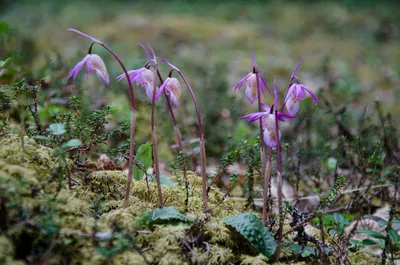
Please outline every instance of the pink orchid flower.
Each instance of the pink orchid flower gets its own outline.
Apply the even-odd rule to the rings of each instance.
[[[178,79],[173,77],[168,77],[164,82],[158,91],[156,95],[156,101],[157,101],[164,90],[167,95],[173,104],[177,107],[179,106],[181,95],[181,87],[180,83]]]
[[[305,86],[304,85],[295,83],[291,85],[287,93],[285,100],[285,104],[287,111],[290,115],[295,115],[299,110],[299,101],[303,100],[306,96],[306,92],[311,96],[316,104],[320,103],[319,102],[319,101],[315,95],[310,89]]]
[[[248,123],[251,123],[261,118],[262,116],[262,121],[264,142],[270,147],[275,147],[278,141],[278,137],[281,138],[281,134],[279,130],[277,135],[276,125],[275,114],[271,108],[267,105],[262,103],[262,105],[266,112],[257,112],[246,115],[241,118],[241,120],[250,119]],[[279,121],[284,121],[284,118],[296,118],[290,115],[278,112],[277,116]]]
[[[257,98],[257,81],[256,74],[252,72],[250,72],[237,83],[233,91],[240,90],[245,81],[246,83],[245,95],[252,105]],[[263,77],[259,74],[258,73],[259,79],[259,81],[261,92],[269,91],[268,87]]]
[[[234,88],[234,91],[239,90],[243,85],[245,81],[246,83],[245,95],[251,104],[253,104],[255,100],[256,100],[258,96],[257,89],[257,75],[254,71],[258,71],[258,68],[254,53],[254,51],[250,44],[249,44],[252,55],[253,67],[253,72],[251,72],[244,77],[238,82]],[[271,94],[267,85],[264,79],[261,75],[262,74],[258,73],[260,90],[263,92],[267,91]]]
[[[153,94],[153,89],[154,84],[156,81],[156,77],[154,73],[150,70],[144,67],[135,70],[131,70],[127,72],[129,76],[132,83],[135,82],[138,86],[142,86],[145,90],[147,97],[151,100],[152,100]],[[124,73],[118,76],[117,75],[118,82],[121,80],[127,76]]]
[[[74,81],[80,71],[85,64],[86,66],[86,74],[88,74],[95,71],[99,78],[101,78],[108,86],[109,84],[109,76],[105,65],[103,59],[102,61],[101,57],[96,54],[87,54],[84,58],[84,59],[77,63],[73,69],[72,69],[67,77],[67,80],[71,78],[72,77]]]

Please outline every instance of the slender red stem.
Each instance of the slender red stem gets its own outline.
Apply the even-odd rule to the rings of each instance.
[[[103,44],[99,44],[104,48],[117,60],[125,74],[129,87],[130,94],[131,108],[130,132],[130,145],[129,152],[128,173],[128,177],[125,198],[125,207],[127,207],[129,198],[132,180],[132,171],[134,151],[134,143],[135,131],[136,117],[135,100],[133,88],[129,75],[126,68],[123,63],[120,59],[109,47],[102,43]]]
[[[163,208],[163,201],[161,184],[160,179],[159,163],[158,156],[158,146],[156,133],[155,126],[155,97],[157,92],[156,89],[156,80],[155,82],[154,80],[153,85],[152,105],[151,122],[152,138],[153,150],[153,163],[155,171],[155,176],[157,184],[158,193],[159,201],[159,206]],[[156,72],[158,71],[158,68],[156,64],[153,64],[153,67]]]
[[[269,181],[266,181],[269,179],[268,175],[267,162],[265,148],[265,144],[263,134],[263,123],[262,121],[263,117],[261,117],[259,122],[260,132],[260,154],[262,169],[262,175],[264,179],[263,198],[264,201],[263,206],[263,217],[262,215],[264,225],[266,224],[267,218],[267,205]],[[260,81],[259,78],[258,70],[254,67],[253,71],[255,72],[256,76],[257,93],[258,109],[259,112],[262,112],[261,97]]]
[[[271,168],[272,152],[272,148],[270,148],[269,151],[268,157],[265,168],[264,180],[263,195],[263,206],[262,219],[264,226],[266,226],[268,219],[269,221],[268,206],[269,188],[271,177]]]
[[[204,136],[202,122],[200,112],[196,98],[192,89],[190,85],[185,77],[182,73],[181,71],[177,71],[186,85],[190,93],[195,106],[198,123],[200,139],[200,154],[202,185],[202,194],[203,204],[204,210],[207,210],[207,186],[206,167],[206,156],[205,149]]]
[[[183,147],[181,134],[172,108],[171,102],[168,96],[167,95],[165,89],[164,91],[164,95],[166,99],[167,103],[167,106],[171,116],[172,120],[173,120],[174,130],[176,141],[178,147],[178,151],[180,152],[183,151]],[[164,81],[157,67],[157,74],[159,79],[162,85],[164,82]]]
[[[276,126],[277,144],[276,148],[277,152],[277,192],[278,200],[279,220],[279,224],[277,234],[277,247],[275,255],[275,260],[279,260],[280,250],[280,246],[282,241],[283,223],[283,210],[282,205],[283,207],[282,199],[283,195],[282,194],[282,184],[281,165],[281,161],[280,144],[279,131],[278,112],[279,111],[275,110],[275,122]]]

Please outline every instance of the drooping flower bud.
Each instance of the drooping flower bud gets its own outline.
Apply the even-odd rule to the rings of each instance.
[[[101,78],[108,86],[109,84],[109,76],[105,65],[103,59],[102,61],[101,57],[96,54],[87,54],[84,58],[84,59],[77,63],[73,69],[72,69],[67,77],[67,80],[72,77],[74,80],[84,65],[86,65],[86,74],[88,74],[95,71],[99,78]]]
[[[154,85],[156,82],[156,77],[154,73],[150,70],[144,67],[135,70],[131,70],[127,72],[129,76],[132,83],[135,82],[138,86],[142,86],[145,90],[147,96],[151,101],[153,96]],[[127,76],[124,73],[118,76],[117,75],[118,82],[121,80]],[[157,89],[156,87],[156,91],[157,93]]]
[[[299,101],[305,99],[306,93],[307,91],[309,94],[317,105],[319,103],[319,101],[315,95],[311,90],[304,86],[305,85],[295,83],[291,85],[287,93],[285,101],[286,102],[285,104],[287,111],[290,115],[295,115],[299,110]]]
[[[180,83],[178,79],[173,77],[168,77],[164,82],[157,93],[156,98],[157,101],[164,90],[171,102],[176,106],[178,106],[180,102],[181,94],[181,87]]]

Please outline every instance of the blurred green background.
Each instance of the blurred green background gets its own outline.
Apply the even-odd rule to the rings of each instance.
[[[252,69],[252,65],[248,42],[253,45],[260,70],[271,88],[275,76],[281,96],[285,93],[290,75],[301,56],[307,53],[298,73],[300,80],[321,98],[327,100],[334,109],[345,108],[347,112],[357,115],[372,115],[375,100],[379,99],[385,112],[391,112],[396,123],[400,121],[400,107],[397,102],[400,98],[400,6],[398,1],[185,1],[84,1],[34,0],[18,1],[3,0],[0,5],[0,20],[9,23],[8,38],[0,47],[0,58],[13,57],[13,64],[19,71],[13,78],[29,76],[34,81],[45,77],[54,92],[52,104],[59,109],[63,107],[62,100],[79,92],[88,108],[95,109],[107,104],[114,106],[110,127],[129,120],[129,104],[126,99],[128,91],[124,82],[118,83],[113,77],[121,73],[118,65],[100,46],[93,49],[104,58],[110,74],[112,84],[107,88],[96,77],[90,76],[87,80],[82,72],[75,83],[65,81],[68,72],[85,54],[90,44],[88,40],[66,30],[71,27],[81,30],[107,43],[122,59],[129,69],[140,68],[147,60],[136,44],[145,38],[152,44],[158,56],[165,58],[180,68],[187,76],[197,95],[205,126],[208,155],[218,158],[228,147],[231,139],[240,139],[249,134],[257,135],[257,128],[237,119],[244,115],[256,111],[256,105],[250,105],[244,97],[244,90],[233,94],[234,84]],[[195,113],[188,93],[184,91],[182,104],[176,111],[185,140],[197,137]],[[167,146],[174,143],[172,124],[163,100],[158,106],[158,136],[165,157],[169,157]],[[138,121],[138,141],[150,140],[150,107],[142,88],[136,88],[139,112]],[[319,111],[323,120],[326,108],[313,106],[310,99],[300,111],[305,117],[308,111]],[[263,101],[270,105],[273,99],[264,93]],[[164,77],[168,74],[168,68],[160,66]],[[0,78],[1,83],[9,82],[4,74]]]

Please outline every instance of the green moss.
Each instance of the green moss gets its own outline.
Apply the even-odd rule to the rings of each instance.
[[[209,193],[209,212],[203,213],[201,178],[192,172],[188,172],[189,190],[189,204],[185,205],[186,194],[183,185],[162,187],[165,205],[174,207],[193,221],[180,223],[176,222],[149,226],[138,221],[148,213],[158,208],[157,188],[155,182],[133,181],[131,188],[131,194],[126,208],[124,207],[124,198],[127,175],[121,171],[95,171],[85,176],[82,172],[72,173],[75,181],[72,191],[66,187],[66,181],[54,176],[58,166],[57,160],[51,149],[38,145],[33,139],[25,138],[23,148],[19,137],[13,135],[0,141],[0,183],[1,199],[5,204],[5,208],[0,208],[0,214],[7,214],[8,226],[0,232],[0,263],[21,265],[25,262],[13,260],[17,250],[21,252],[21,245],[29,251],[24,255],[27,260],[48,255],[46,264],[61,264],[67,256],[71,264],[93,264],[97,265],[110,264],[186,264],[198,262],[202,264],[221,264],[236,263],[257,265],[269,262],[266,257],[254,250],[238,233],[234,233],[223,222],[226,217],[239,214],[244,206],[239,202],[224,198],[224,194],[212,187]],[[354,264],[375,264],[377,260],[366,252],[359,251],[354,253],[349,253],[349,259],[354,260]],[[280,255],[289,261],[294,253],[283,247]],[[182,175],[172,177],[176,182],[181,183]],[[290,227],[286,219],[283,232],[289,231]],[[318,237],[318,231],[307,231]],[[63,174],[62,170],[56,174]],[[291,239],[284,238],[285,242]]]
[[[241,258],[241,264],[244,265],[266,265],[268,260],[264,255],[260,254],[258,256],[254,256],[242,255]]]

